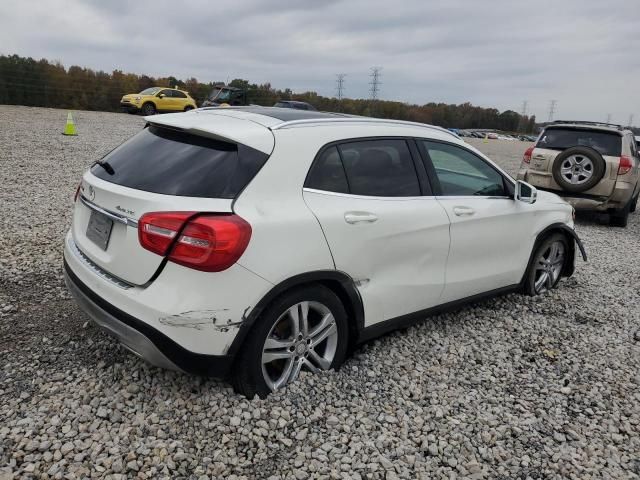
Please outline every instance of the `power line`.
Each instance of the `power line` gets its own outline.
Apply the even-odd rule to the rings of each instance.
[[[338,73],[340,74],[336,74],[336,96],[339,102],[343,99],[343,93],[345,88],[344,83],[345,85],[345,80],[346,74],[344,73]]]
[[[550,105],[548,119],[549,122],[553,121],[553,118],[556,111],[557,101],[556,99],[550,101]]]

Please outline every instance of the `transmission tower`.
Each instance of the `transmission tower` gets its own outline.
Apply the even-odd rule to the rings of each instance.
[[[551,99],[550,104],[548,119],[549,122],[553,121],[553,118],[556,111],[557,101],[558,100],[552,100]]]
[[[520,114],[520,118],[518,127],[518,131],[522,132],[526,131],[527,126],[525,117],[527,116],[528,102],[527,100],[524,100],[522,106]]]
[[[343,95],[345,87],[344,88],[346,74],[344,73],[338,73],[340,74],[336,74],[336,96],[339,101],[343,100]]]
[[[609,114],[608,112],[607,117],[606,123],[611,123],[612,116],[610,112]]]
[[[634,115],[632,114],[630,114],[628,122],[628,126],[631,127],[633,125]]]
[[[371,113],[372,117],[374,114],[375,106],[379,96],[381,81],[381,73],[382,67],[378,66],[375,66],[370,69],[371,73],[370,74],[371,81],[369,82],[370,86]]]

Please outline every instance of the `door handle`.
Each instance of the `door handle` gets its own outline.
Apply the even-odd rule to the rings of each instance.
[[[367,212],[345,212],[344,217],[345,221],[350,224],[363,223],[372,223],[378,220],[377,216],[371,213]]]
[[[456,216],[470,216],[475,214],[475,210],[469,207],[458,206],[453,208],[453,211]]]

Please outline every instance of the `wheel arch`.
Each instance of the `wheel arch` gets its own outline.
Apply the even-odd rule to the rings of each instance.
[[[228,354],[235,357],[244,343],[253,325],[267,307],[280,297],[295,288],[316,284],[324,286],[334,292],[340,299],[347,313],[349,328],[349,341],[350,347],[358,337],[358,333],[364,326],[364,310],[361,298],[354,281],[349,275],[343,272],[334,270],[322,270],[299,274],[289,278],[277,284],[268,291],[248,313],[243,317],[241,326],[234,340],[228,350]]]
[[[576,245],[577,245],[583,260],[587,262],[587,255],[581,240],[573,229],[564,223],[555,223],[548,226],[538,233],[534,242],[526,269],[521,280],[520,284],[524,285],[529,271],[534,260],[535,253],[539,245],[550,236],[556,233],[562,234],[567,240],[569,248],[569,254],[561,274],[564,277],[570,277],[574,272],[575,266]]]

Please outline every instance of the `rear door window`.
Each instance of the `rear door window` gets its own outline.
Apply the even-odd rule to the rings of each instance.
[[[214,198],[235,198],[251,180],[265,163],[269,155],[246,146],[218,141],[178,131],[153,126],[149,126],[133,137],[109,153],[101,161],[107,166],[94,165],[90,171],[100,179],[123,186],[150,192],[169,195]]]
[[[536,145],[538,148],[544,148],[562,150],[572,147],[579,146],[584,146],[592,148],[604,155],[617,157],[621,155],[621,143],[622,138],[619,134],[588,129],[548,128],[542,133]]]
[[[333,146],[324,150],[311,167],[305,185],[306,187],[324,191],[342,193],[349,193],[349,190],[346,176],[337,148]]]
[[[351,194],[368,196],[391,197],[420,196],[421,192],[417,173],[406,141],[401,139],[380,139],[345,143],[338,146],[346,174]]]

